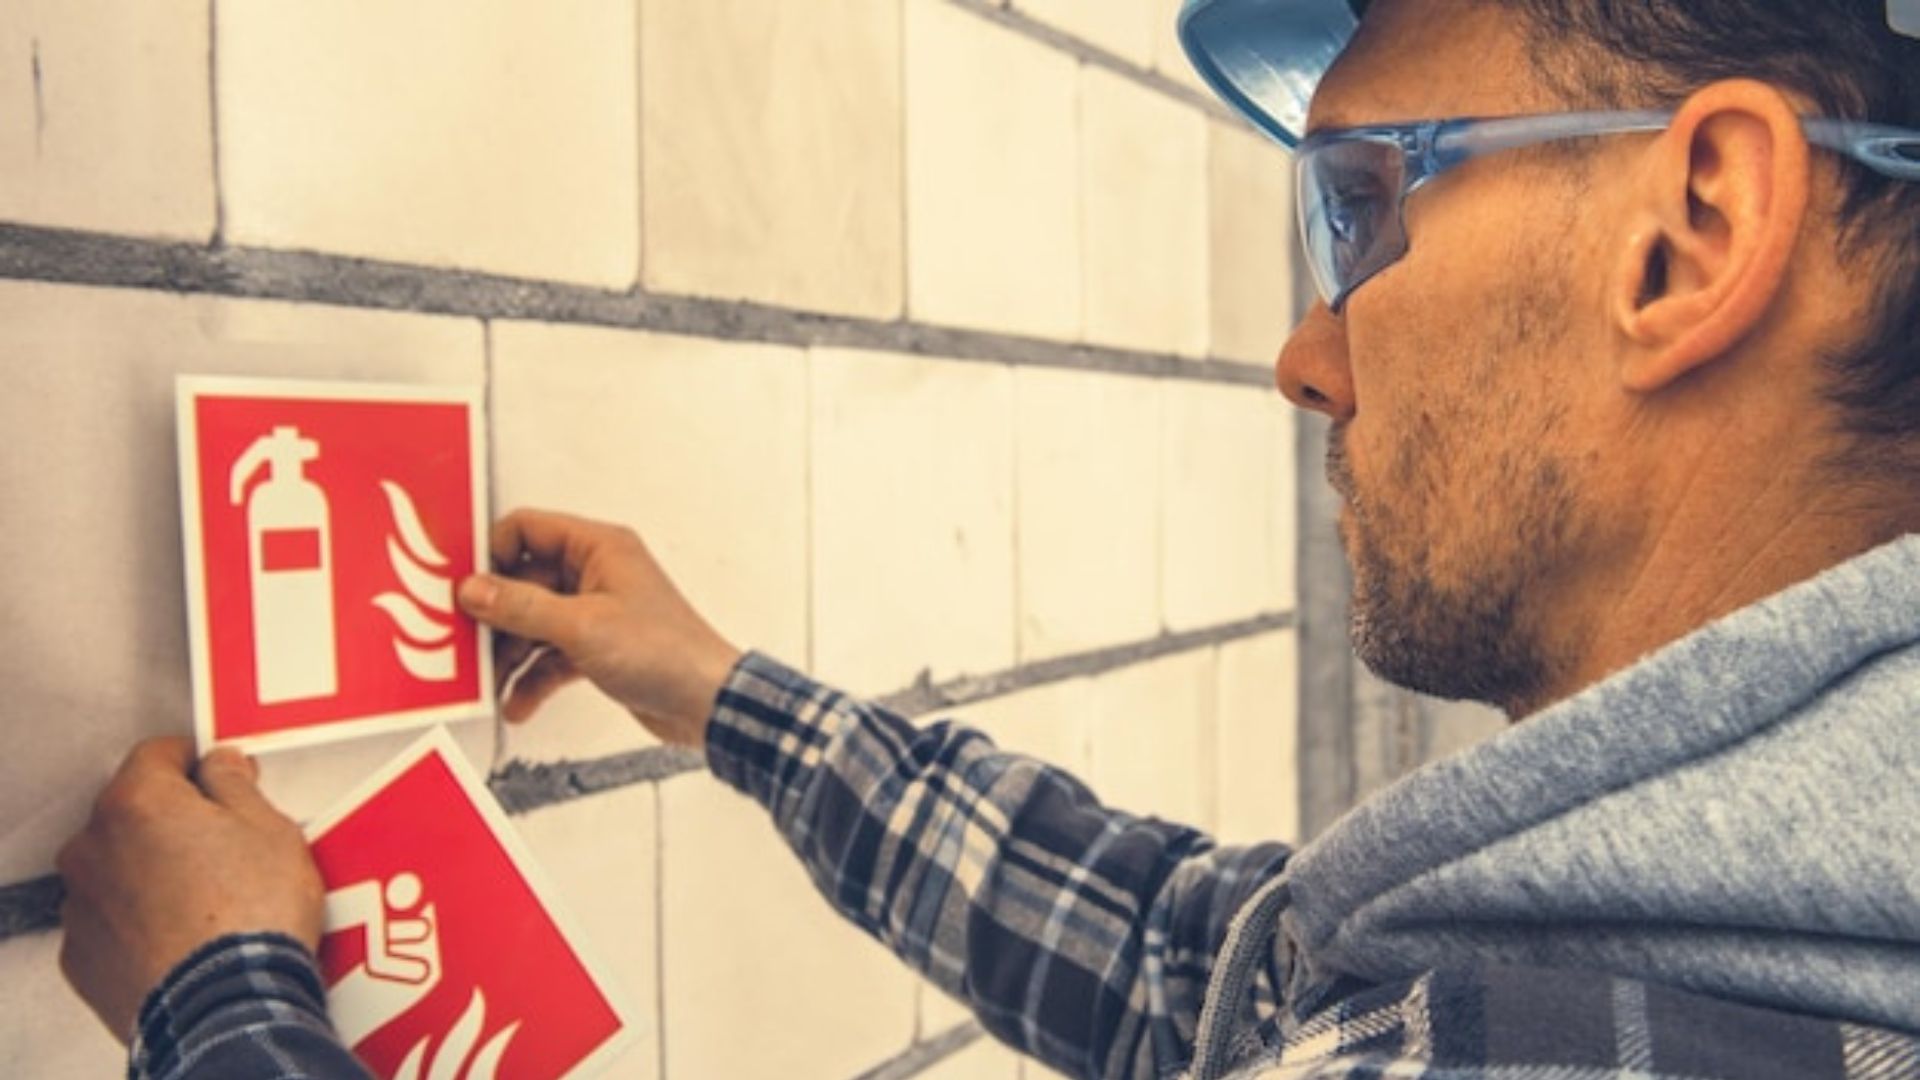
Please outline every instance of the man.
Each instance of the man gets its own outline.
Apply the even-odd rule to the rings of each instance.
[[[1524,724],[1385,791],[1297,853],[1276,844],[1221,850],[1193,830],[1108,812],[1075,780],[945,723],[921,730],[722,639],[684,602],[630,533],[554,514],[516,513],[495,529],[497,574],[463,583],[463,606],[506,633],[507,662],[533,659],[504,708],[517,721],[569,677],[588,677],[667,741],[705,748],[715,774],[766,804],[831,901],[1018,1047],[1078,1076],[1920,1077],[1920,537],[1920,132],[1920,47],[1882,0],[1375,0],[1354,30],[1343,6],[1283,0],[1190,2],[1186,41],[1223,97],[1299,148],[1304,235],[1322,297],[1279,357],[1281,390],[1336,421],[1328,458],[1355,577],[1353,641],[1375,670],[1414,689],[1493,702]],[[329,1034],[309,956],[318,935],[318,891],[293,829],[257,796],[243,759],[215,753],[194,771],[183,743],[138,749],[64,857],[69,978],[116,1032],[134,1032],[137,1075],[349,1075],[357,1068]],[[1500,123],[1423,124],[1453,117],[1529,117]]]

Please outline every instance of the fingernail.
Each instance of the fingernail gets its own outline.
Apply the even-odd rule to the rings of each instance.
[[[465,579],[460,588],[460,596],[463,604],[472,609],[484,609],[491,605],[497,596],[499,588],[488,575],[475,575]]]

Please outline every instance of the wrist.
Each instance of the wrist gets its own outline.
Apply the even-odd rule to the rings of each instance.
[[[695,706],[688,711],[685,729],[686,739],[684,745],[693,749],[703,749],[719,695],[730,680],[744,652],[723,640],[716,639],[714,647],[706,653],[698,681],[698,694]]]
[[[744,653],[718,637],[698,650],[689,660],[675,690],[674,698],[665,709],[655,710],[635,707],[630,710],[668,745],[697,750],[704,748],[711,719],[718,697]]]
[[[282,931],[225,932],[200,944],[168,968],[144,994],[135,1017],[132,1033],[150,1045],[160,1033],[188,1030],[234,996],[271,975],[282,981],[296,996],[324,1016],[324,992],[314,953],[306,943]]]

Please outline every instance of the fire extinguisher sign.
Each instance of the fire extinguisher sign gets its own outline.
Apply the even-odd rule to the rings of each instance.
[[[196,731],[201,750],[223,743],[258,751],[319,743],[491,714],[493,702],[491,652],[485,630],[457,610],[453,597],[457,582],[477,569],[487,534],[484,419],[478,389],[186,376],[177,381],[179,460]]]

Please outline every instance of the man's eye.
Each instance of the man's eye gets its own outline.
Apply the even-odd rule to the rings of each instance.
[[[1372,226],[1377,210],[1378,198],[1366,192],[1335,192],[1328,192],[1324,202],[1326,222],[1333,237],[1343,245],[1364,247],[1372,232]]]

